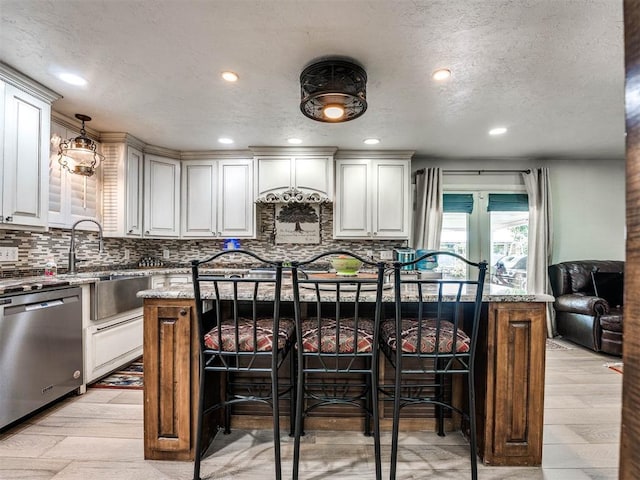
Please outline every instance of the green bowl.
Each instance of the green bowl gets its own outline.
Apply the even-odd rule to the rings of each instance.
[[[332,267],[336,270],[336,275],[351,276],[355,276],[358,272],[362,265],[362,261],[358,260],[354,258],[346,257],[338,257],[332,259],[331,262]]]

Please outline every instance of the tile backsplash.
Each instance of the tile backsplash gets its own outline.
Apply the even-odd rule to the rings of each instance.
[[[201,259],[223,248],[223,239],[146,239],[104,238],[105,252],[100,254],[96,231],[76,230],[76,257],[84,260],[77,265],[78,271],[89,270],[135,268],[142,257],[160,259],[164,266],[187,266],[192,259]],[[323,205],[320,210],[320,243],[311,245],[307,244],[275,244],[275,205],[259,205],[257,209],[257,239],[240,239],[240,247],[252,251],[267,258],[282,259],[304,259],[323,251],[334,249],[343,249],[355,252],[365,257],[369,250],[373,251],[375,259],[379,259],[379,252],[403,245],[406,242],[387,240],[336,240],[332,238],[333,224],[332,205]],[[0,247],[18,247],[18,262],[0,262],[1,277],[41,274],[47,259],[52,256],[57,263],[59,273],[67,272],[70,229],[51,229],[47,232],[36,232],[13,230],[0,230]],[[165,250],[169,250],[169,259],[162,258]],[[129,260],[125,260],[125,250],[129,251]]]

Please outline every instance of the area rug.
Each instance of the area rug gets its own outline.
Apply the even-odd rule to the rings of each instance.
[[[571,348],[557,342],[551,339],[547,338],[546,341],[546,349],[551,350],[570,350]]]
[[[120,370],[116,371],[93,384],[89,387],[98,388],[136,389],[143,389],[143,362],[141,357]]]
[[[610,369],[618,373],[623,374],[623,363],[621,362],[611,362],[609,363],[605,363],[604,367],[605,366]]]

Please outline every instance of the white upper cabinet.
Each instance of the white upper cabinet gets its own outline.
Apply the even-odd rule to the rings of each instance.
[[[410,159],[413,152],[395,151],[373,152],[345,151],[339,153],[340,158],[336,162],[336,199],[334,205],[334,238],[404,239],[408,239],[410,232],[410,209],[411,205],[410,174]]]
[[[179,237],[180,233],[180,161],[155,155],[146,154],[144,162],[144,213],[143,217],[144,227],[144,236],[159,237]]]
[[[234,160],[228,159],[219,161],[218,168],[218,200],[217,204],[218,218],[218,235],[223,237],[242,238],[250,238],[255,236],[255,205],[253,199],[253,161],[249,159],[242,159]]]
[[[34,85],[24,78],[19,73],[0,63],[0,111],[4,117],[0,128],[0,150],[2,154],[0,161],[0,183],[2,190],[0,197],[0,225],[6,228],[21,227],[39,227],[43,229],[47,227],[48,201],[48,168],[51,103],[57,96],[43,87]],[[20,88],[9,82],[8,79],[16,81]]]
[[[58,162],[60,141],[78,136],[79,132],[67,127],[61,123],[54,120],[51,124],[51,134],[49,164],[49,215],[48,222],[51,227],[69,228],[77,221],[81,219],[90,219],[99,221],[100,203],[100,167],[97,173],[89,177],[72,174],[64,169]],[[89,221],[80,224],[77,228],[97,230],[97,226]]]
[[[143,183],[144,161],[141,142],[125,134],[101,134],[104,159],[101,167],[103,184],[102,189],[102,219],[104,235],[108,236],[137,238],[143,236]]]
[[[182,162],[182,209],[181,216],[183,237],[191,237],[208,238],[217,237],[250,238],[255,236],[255,206],[253,202],[253,161],[249,159],[210,159],[208,160],[188,160]]]
[[[255,193],[256,201],[261,202],[273,203],[294,201],[307,202],[333,201],[333,155],[336,149],[302,148],[289,149],[261,147],[263,148],[251,148],[255,156],[255,170],[256,186]]]
[[[367,160],[352,160],[346,161],[336,160],[336,200],[334,204],[334,237],[361,238],[367,238],[372,236],[371,193],[372,183],[371,178],[372,174],[371,162]]]
[[[127,179],[125,193],[125,203],[126,207],[125,212],[125,230],[128,235],[134,235],[138,236],[142,235],[143,221],[143,193],[144,183],[143,179],[144,165],[144,158],[141,150],[131,146],[127,146],[127,154],[126,175]]]
[[[217,194],[217,162],[213,160],[194,160],[182,162],[182,198],[181,209],[182,237],[217,237],[217,210],[216,206]]]

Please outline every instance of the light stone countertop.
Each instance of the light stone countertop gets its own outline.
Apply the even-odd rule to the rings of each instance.
[[[144,268],[124,270],[109,270],[93,272],[82,272],[75,274],[62,274],[51,277],[39,276],[8,278],[0,280],[0,295],[15,294],[58,287],[88,284],[104,280],[105,276],[142,276],[180,274],[190,274],[192,270],[188,267],[176,268]],[[528,294],[522,290],[494,285],[486,285],[482,301],[489,302],[554,302],[554,296],[543,294]],[[139,291],[138,296],[144,298],[189,299],[194,297],[192,285],[179,285]],[[286,279],[283,283],[282,296],[282,301],[294,301],[290,281]],[[217,268],[212,268],[209,273],[227,273],[240,272],[245,273],[249,269]],[[383,302],[394,302],[393,287],[389,284],[383,293]],[[306,295],[303,288],[301,295],[303,301],[315,301],[315,296],[310,290]],[[363,293],[365,301],[375,301],[374,292],[368,291]],[[273,292],[265,290],[261,297],[266,300],[273,300]],[[403,300],[408,301],[415,300],[416,296],[409,293],[403,295]],[[464,301],[473,301],[471,294],[462,296]],[[336,295],[331,296],[332,292],[327,292],[326,301],[331,301]],[[211,294],[205,291],[202,295],[206,298],[212,298]],[[429,301],[436,301],[436,296],[432,295]],[[245,298],[251,299],[248,293]]]
[[[52,288],[80,285],[93,283],[104,280],[107,276],[145,276],[175,274],[191,274],[191,269],[188,267],[181,267],[177,268],[142,268],[123,270],[109,270],[90,272],[82,272],[74,274],[61,274],[51,277],[47,277],[43,275],[22,277],[4,278],[0,280],[0,295],[17,294],[25,292],[37,291]],[[249,269],[211,269],[211,272],[217,272],[238,271],[245,272]]]
[[[483,295],[483,301],[488,302],[554,302],[554,296],[543,294],[528,294],[521,290],[492,285],[490,285]],[[153,299],[194,299],[194,293],[191,285],[179,285],[146,290],[138,292],[138,297]],[[282,288],[281,301],[293,301],[293,291],[290,283],[285,281]],[[258,299],[268,301],[273,300],[273,287],[265,287],[262,292],[258,294]],[[394,290],[390,284],[383,292],[383,302],[395,302]],[[300,289],[301,301],[316,301],[315,293],[310,290]],[[403,301],[414,301],[418,298],[414,292],[408,291],[401,296]],[[366,291],[362,293],[363,301],[375,301],[375,291]],[[335,301],[335,292],[325,291],[323,295],[323,301]],[[214,298],[211,289],[202,289],[202,297],[206,299]],[[245,293],[240,291],[240,297],[248,300],[252,300],[252,292],[247,289]],[[462,295],[462,301],[474,301],[475,297],[471,293]],[[428,301],[437,301],[437,294],[428,295]],[[346,291],[343,298],[347,300],[352,293]],[[451,301],[454,297],[445,295],[445,300]],[[222,292],[223,298],[231,298],[230,294],[226,295]]]

